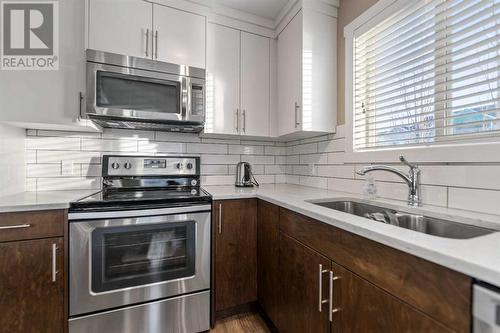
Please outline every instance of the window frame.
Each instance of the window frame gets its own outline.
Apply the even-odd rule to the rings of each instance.
[[[354,39],[403,8],[412,2],[412,0],[380,0],[355,19],[344,28],[345,48],[345,127],[346,161],[355,163],[383,162],[396,162],[399,155],[403,154],[410,160],[418,162],[500,162],[500,135],[496,133],[487,134],[477,137],[466,138],[459,142],[448,142],[440,140],[433,144],[414,146],[400,146],[384,147],[367,150],[354,150],[354,45]]]

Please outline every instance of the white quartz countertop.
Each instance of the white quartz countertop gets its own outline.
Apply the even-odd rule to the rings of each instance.
[[[259,198],[312,218],[419,257],[495,285],[500,286],[500,232],[495,233],[470,239],[451,239],[434,236],[382,223],[377,223],[367,219],[316,205],[307,201],[325,199],[354,198],[364,200],[362,196],[343,192],[331,191],[309,187],[287,184],[278,184],[274,185],[264,185],[259,188],[237,188],[233,186],[204,186],[205,190],[212,194],[214,200],[249,198]],[[440,218],[446,218],[458,222],[492,228],[500,231],[500,216],[429,206],[417,208],[410,208],[403,202],[391,200],[377,199],[374,203],[381,203],[388,207]]]
[[[29,211],[40,210],[65,209],[69,208],[69,203],[72,202],[96,192],[96,190],[89,190],[85,191],[51,191],[29,192],[22,192],[17,194],[2,196],[0,196],[0,213]]]

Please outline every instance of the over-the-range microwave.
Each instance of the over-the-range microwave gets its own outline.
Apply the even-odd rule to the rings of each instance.
[[[205,70],[203,69],[140,58],[108,53],[88,49],[87,54],[87,70],[86,103],[82,116],[87,117],[102,127],[144,129],[185,132],[199,132],[203,129],[205,117]]]

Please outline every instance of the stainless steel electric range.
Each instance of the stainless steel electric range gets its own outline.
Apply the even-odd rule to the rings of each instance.
[[[210,305],[210,241],[211,197],[200,186],[200,157],[119,156],[105,155],[103,159],[103,190],[71,204],[69,212],[69,223],[70,272],[69,276],[70,310],[69,333],[97,332],[116,333],[140,333],[201,332],[209,329]]]

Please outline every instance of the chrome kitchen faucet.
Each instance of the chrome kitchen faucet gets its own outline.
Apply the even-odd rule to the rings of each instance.
[[[410,168],[409,172],[406,174],[393,167],[382,165],[376,165],[368,166],[356,172],[359,175],[364,175],[369,172],[376,171],[385,171],[393,173],[401,177],[408,184],[409,188],[408,201],[408,205],[413,206],[420,206],[421,202],[420,187],[420,174],[421,170],[415,165],[410,163],[401,155],[399,159],[402,163]]]

